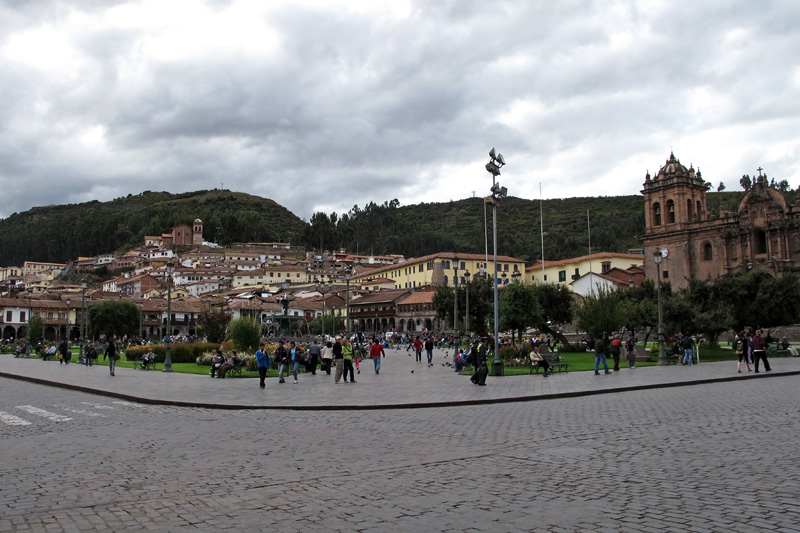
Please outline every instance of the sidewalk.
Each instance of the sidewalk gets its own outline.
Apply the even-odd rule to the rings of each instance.
[[[18,379],[143,403],[221,409],[270,409],[321,410],[417,408],[527,401],[598,394],[643,389],[690,385],[744,379],[760,379],[800,374],[800,358],[775,358],[770,361],[773,370],[769,373],[736,373],[736,362],[704,363],[690,367],[681,366],[625,368],[611,375],[595,375],[590,371],[558,373],[547,378],[537,375],[498,377],[488,376],[486,387],[476,387],[467,377],[456,374],[451,366],[444,366],[452,354],[443,350],[434,350],[434,366],[428,367],[426,363],[416,364],[412,352],[390,350],[383,360],[380,374],[375,374],[372,361],[362,361],[360,374],[355,375],[357,383],[335,385],[332,377],[318,371],[316,376],[300,373],[298,385],[293,384],[291,377],[282,385],[274,378],[268,378],[266,390],[259,390],[257,379],[211,379],[206,376],[117,368],[115,377],[110,377],[107,366],[87,367],[73,363],[67,366],[35,359],[17,359],[8,354],[0,355],[0,377]]]

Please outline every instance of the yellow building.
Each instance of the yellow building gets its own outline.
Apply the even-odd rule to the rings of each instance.
[[[603,274],[614,268],[625,270],[632,266],[644,267],[644,256],[639,254],[601,252],[589,255],[557,261],[544,261],[544,268],[541,261],[537,261],[532,265],[526,268],[524,278],[526,283],[557,283],[566,285],[571,287],[570,283],[589,273]]]
[[[365,271],[354,279],[361,281],[373,278],[387,278],[393,280],[395,289],[413,289],[427,286],[452,285],[454,267],[457,268],[458,284],[464,284],[467,279],[467,272],[471,278],[483,272],[491,274],[493,266],[493,256],[489,256],[487,263],[485,254],[461,254],[449,252],[443,252],[408,260],[402,263],[387,266]],[[522,274],[525,269],[525,260],[504,256],[498,256],[498,273],[496,277],[501,285],[506,285],[512,281],[512,274],[517,273]]]

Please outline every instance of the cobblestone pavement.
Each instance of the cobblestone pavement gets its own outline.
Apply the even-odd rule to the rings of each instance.
[[[421,409],[350,411],[227,410],[140,404],[0,377],[0,531],[261,530],[290,531],[694,531],[800,531],[800,451],[800,394],[796,375],[523,402]],[[290,383],[281,394],[304,394]]]

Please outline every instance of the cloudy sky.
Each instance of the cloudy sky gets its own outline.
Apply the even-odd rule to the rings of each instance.
[[[647,171],[656,172],[673,151],[684,164],[699,167],[705,180],[735,189],[741,176],[762,167],[769,176],[800,185],[800,1],[511,1],[201,0],[103,1],[0,0],[0,218],[35,206],[111,199],[148,190],[181,192],[220,187],[271,198],[308,220],[314,211],[343,213],[356,205],[398,199],[402,205],[487,195],[492,177],[483,169],[492,146],[508,161],[499,180],[513,196],[538,200],[540,187],[545,198],[638,194]]]

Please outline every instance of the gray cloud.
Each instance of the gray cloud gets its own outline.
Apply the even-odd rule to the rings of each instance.
[[[152,2],[0,2],[0,94],[0,184],[5,193],[0,216],[46,204],[108,199],[145,190],[187,191],[221,186],[274,199],[308,220],[315,210],[343,212],[355,205],[398,198],[402,204],[448,200],[486,194],[492,178],[482,169],[489,149],[494,145],[509,161],[500,179],[516,197],[538,198],[540,181],[545,197],[637,194],[646,171],[655,172],[672,150],[685,163],[700,166],[707,180],[737,188],[739,177],[762,165],[770,175],[800,186],[798,126],[800,78],[798,59],[800,8],[791,2],[752,3],[744,0],[722,4],[704,1],[679,6],[658,2],[467,2],[304,2],[288,4],[226,1],[180,5],[180,13],[165,12],[163,4]]]

